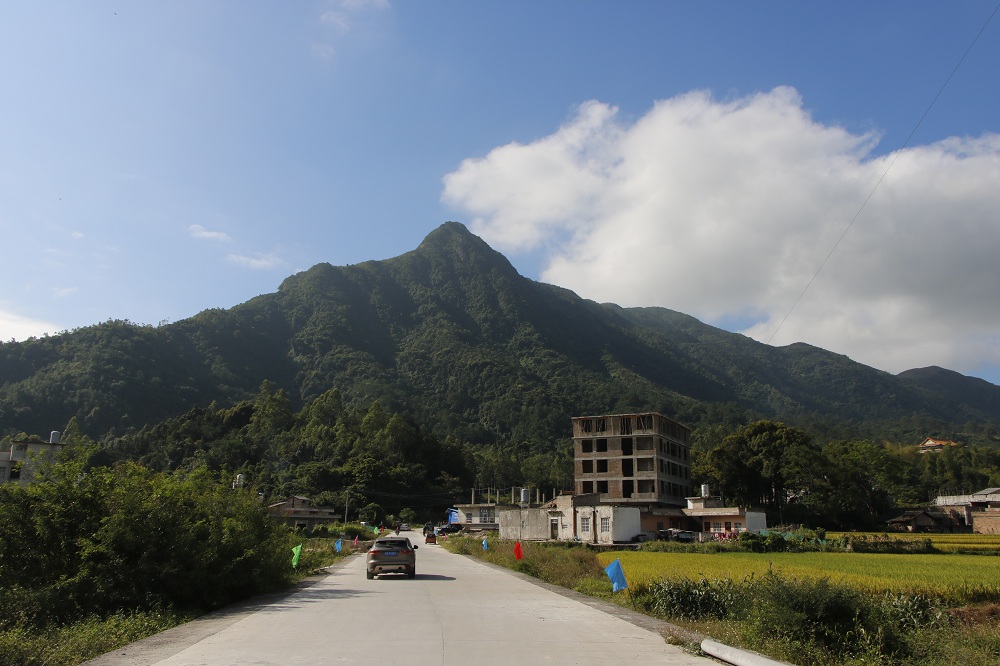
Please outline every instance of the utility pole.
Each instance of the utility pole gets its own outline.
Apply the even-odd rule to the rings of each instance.
[[[348,517],[349,495],[349,489],[348,487],[346,494],[345,502],[344,521],[345,525],[348,521]]]

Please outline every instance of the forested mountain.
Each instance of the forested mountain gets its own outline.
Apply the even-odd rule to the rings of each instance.
[[[92,438],[153,424],[214,402],[225,406],[255,396],[265,379],[300,405],[336,387],[347,405],[379,404],[388,411],[409,413],[427,432],[475,444],[512,443],[535,450],[551,450],[555,442],[569,438],[572,415],[655,409],[692,426],[745,423],[749,417],[775,419],[803,427],[820,440],[865,437],[915,443],[927,435],[980,444],[995,442],[1000,415],[1000,387],[941,369],[910,370],[896,377],[804,343],[776,349],[663,308],[627,308],[584,300],[570,291],[521,277],[509,262],[459,223],[446,223],[431,233],[417,249],[396,258],[340,267],[322,264],[287,278],[277,290],[226,310],[208,310],[186,320],[157,327],[112,321],[49,337],[0,344],[0,431],[38,433],[62,427],[73,417]]]

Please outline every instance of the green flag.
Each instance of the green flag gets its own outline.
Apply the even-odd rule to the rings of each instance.
[[[301,555],[302,547],[302,543],[292,548],[293,555],[292,562],[292,567],[297,567]]]

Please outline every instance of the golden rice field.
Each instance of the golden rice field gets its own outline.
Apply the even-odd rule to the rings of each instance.
[[[1000,557],[944,554],[882,554],[835,552],[761,553],[738,552],[704,553],[627,551],[601,553],[598,557],[605,566],[615,559],[620,559],[627,581],[632,584],[674,577],[742,580],[751,576],[760,576],[770,569],[789,578],[825,578],[867,591],[929,594],[960,602],[976,600],[1000,600]]]
[[[915,533],[900,533],[892,532],[887,535],[892,539],[909,540],[931,540],[935,548],[944,552],[1000,552],[1000,534],[977,534],[965,533],[961,534]],[[864,534],[849,532],[829,532],[826,536],[828,540],[846,536],[864,536]],[[883,534],[870,534],[867,536],[883,536]]]

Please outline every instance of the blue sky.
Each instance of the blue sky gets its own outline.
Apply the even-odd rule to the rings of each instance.
[[[776,345],[806,341],[890,372],[936,364],[1000,384],[1000,85],[1000,20],[996,2],[712,2],[459,2],[352,0],[285,3],[180,1],[167,3],[63,2],[7,4],[0,12],[0,228],[6,271],[0,287],[0,341],[53,333],[116,318],[157,325],[275,291],[284,277],[321,262],[343,265],[404,254],[447,219],[465,223],[529,277],[559,284],[597,301],[667,307]]]

